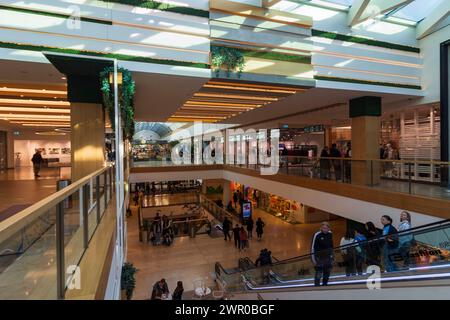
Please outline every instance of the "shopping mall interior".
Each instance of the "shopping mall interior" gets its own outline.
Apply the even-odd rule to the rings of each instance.
[[[450,295],[450,116],[449,112],[450,0],[175,0],[142,1],[128,0],[92,1],[46,0],[40,2],[0,0],[0,224],[0,300],[278,300],[339,299],[437,299]]]

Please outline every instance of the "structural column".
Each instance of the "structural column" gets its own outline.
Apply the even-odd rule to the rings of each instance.
[[[350,100],[349,105],[349,115],[352,121],[352,152],[351,175],[351,180],[353,184],[366,185],[374,185],[379,183],[380,175],[380,161],[370,161],[379,158],[379,141],[381,124],[380,120],[381,112],[381,97],[364,96]]]

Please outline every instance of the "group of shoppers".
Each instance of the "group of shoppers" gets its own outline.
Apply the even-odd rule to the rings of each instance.
[[[170,294],[166,280],[163,278],[155,283],[152,289],[151,298],[151,300],[165,300],[169,298]],[[184,290],[182,281],[178,281],[177,286],[172,295],[172,300],[182,300],[182,297]]]
[[[225,217],[222,225],[222,229],[224,236],[224,241],[231,241],[230,231],[232,231],[235,247],[239,249],[240,251],[249,248],[249,240],[253,238],[253,229],[255,224],[253,219],[251,217],[247,219],[242,225],[236,224],[234,228],[232,229],[232,221]],[[264,230],[265,224],[260,217],[256,222],[256,230],[258,242],[262,237]]]
[[[320,179],[331,179],[331,168],[333,168],[336,181],[342,181],[350,179],[351,170],[351,166],[350,161],[344,161],[339,158],[351,158],[351,144],[349,141],[345,150],[338,150],[337,144],[333,143],[330,150],[326,145],[322,150],[320,155],[319,166],[319,173]]]
[[[387,272],[391,272],[403,269],[407,269],[409,265],[410,250],[414,241],[412,234],[408,233],[404,234],[397,233],[411,229],[411,216],[407,211],[403,211],[400,215],[400,223],[397,229],[392,225],[393,221],[391,217],[387,215],[381,216],[382,231],[378,231],[373,222],[367,222],[364,229],[348,230],[340,243],[341,248],[340,253],[343,259],[346,275],[363,275],[363,265],[376,265],[382,267]],[[319,231],[314,234],[311,247],[311,257],[315,270],[315,285],[319,286],[322,278],[322,285],[327,285],[334,260],[333,239],[331,230],[328,222],[323,222]]]

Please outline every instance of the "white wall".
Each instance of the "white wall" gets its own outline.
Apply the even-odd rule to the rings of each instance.
[[[425,91],[425,97],[420,100],[420,103],[431,103],[440,101],[440,45],[441,43],[450,39],[450,25],[420,40],[419,43],[421,50],[421,55],[423,59],[422,80],[422,86]]]
[[[63,141],[53,140],[14,140],[14,153],[21,152],[20,158],[22,159],[18,162],[16,162],[16,167],[28,166],[32,166],[31,160],[36,148],[46,148],[47,151],[49,147],[50,148],[70,148],[70,140]],[[45,158],[59,158],[61,162],[71,162],[71,155],[66,155],[58,154],[52,155],[47,153],[46,155],[41,155]]]

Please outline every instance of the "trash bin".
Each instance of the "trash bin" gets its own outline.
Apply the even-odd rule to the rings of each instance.
[[[57,183],[57,191],[59,191],[71,184],[71,180],[70,180],[64,179],[66,180],[58,180]],[[63,205],[64,209],[68,209],[72,207],[72,195],[63,200]]]

